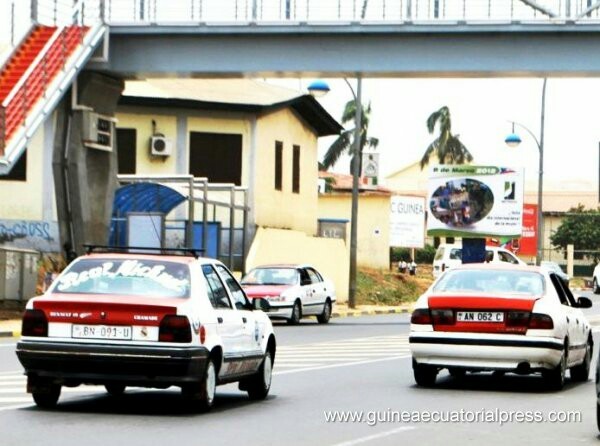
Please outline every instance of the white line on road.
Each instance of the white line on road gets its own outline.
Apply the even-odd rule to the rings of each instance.
[[[14,348],[16,347],[16,343],[0,343],[0,348],[3,347],[9,347]]]
[[[344,442],[338,443],[332,446],[352,446],[373,441],[373,440],[377,440],[386,437],[394,435],[398,433],[415,429],[415,427],[411,426],[404,426],[399,428],[388,431],[383,432]]]
[[[411,357],[411,355],[405,355],[401,356],[397,356],[378,359],[361,361],[341,363],[314,367],[295,370],[289,370],[277,372],[277,371],[272,374],[275,375],[282,375],[313,371],[335,368],[367,364],[394,360],[403,359]]]

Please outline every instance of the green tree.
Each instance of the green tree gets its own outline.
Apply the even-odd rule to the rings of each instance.
[[[331,145],[328,149],[324,157],[322,164],[325,170],[335,165],[342,154],[346,153],[352,156],[354,153],[354,128],[344,130],[336,140]],[[371,102],[366,107],[362,106],[360,151],[362,152],[365,147],[376,149],[379,143],[378,138],[368,136],[368,130],[371,113]],[[354,100],[350,100],[346,105],[342,117],[342,124],[346,124],[350,122],[354,122],[356,108],[356,104]],[[350,167],[350,173],[352,173],[352,164]],[[363,161],[359,159],[359,162]]]
[[[576,250],[581,251],[597,251],[600,246],[600,208],[594,209],[585,209],[584,205],[580,204],[577,207],[571,208],[563,219],[559,227],[550,237],[551,244],[558,248],[566,249],[568,244],[573,244]],[[596,262],[600,256],[595,252],[583,255],[588,258],[593,258]]]
[[[440,164],[464,164],[472,161],[473,157],[462,142],[459,139],[459,135],[452,134],[451,129],[451,117],[449,107],[443,106],[428,117],[427,122],[427,127],[430,134],[433,134],[437,126],[439,129],[439,135],[427,148],[420,162],[421,169],[423,169],[429,162],[431,156],[435,153],[438,159]]]

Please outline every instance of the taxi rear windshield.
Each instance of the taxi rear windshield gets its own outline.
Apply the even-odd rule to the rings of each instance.
[[[499,294],[518,294],[532,296],[538,296],[544,293],[544,280],[542,275],[536,272],[524,271],[500,270],[451,270],[446,273],[435,285],[433,290],[437,292],[479,292]]]
[[[54,293],[69,294],[94,294],[105,295],[109,294],[154,297],[172,297],[176,298],[189,297],[190,289],[190,275],[188,266],[180,263],[143,259],[83,259],[73,263],[57,278],[50,291]]]

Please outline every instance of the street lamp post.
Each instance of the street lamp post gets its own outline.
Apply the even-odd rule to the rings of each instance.
[[[351,217],[350,242],[349,290],[348,295],[348,304],[350,308],[355,308],[356,304],[357,274],[357,243],[358,209],[359,183],[362,152],[360,143],[361,137],[362,101],[361,103],[362,87],[362,77],[357,73],[357,86],[356,93],[348,79],[344,79],[352,94],[356,107],[354,119],[355,123],[353,143],[354,147],[352,161],[352,175],[353,179],[352,186]],[[316,97],[321,96],[329,92],[329,87],[324,81],[315,81],[309,85],[308,90],[310,94]]]
[[[545,100],[547,79],[544,77],[542,91],[541,115],[540,136],[539,140],[531,130],[525,126],[515,121],[511,121],[513,128],[511,134],[506,137],[505,141],[508,146],[515,147],[521,143],[521,138],[515,132],[515,124],[529,133],[537,145],[539,152],[538,192],[538,196],[537,233],[536,265],[540,265],[542,259],[543,241],[543,214],[542,210],[543,196],[543,168],[544,164],[543,160],[544,154]]]

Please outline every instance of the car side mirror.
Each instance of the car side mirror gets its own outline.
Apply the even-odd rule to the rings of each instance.
[[[253,309],[255,310],[268,311],[270,308],[270,304],[267,299],[261,298],[255,298],[253,301]]]
[[[579,297],[576,302],[577,302],[577,307],[580,308],[591,308],[593,304],[592,305],[592,301],[589,298],[585,297]]]

